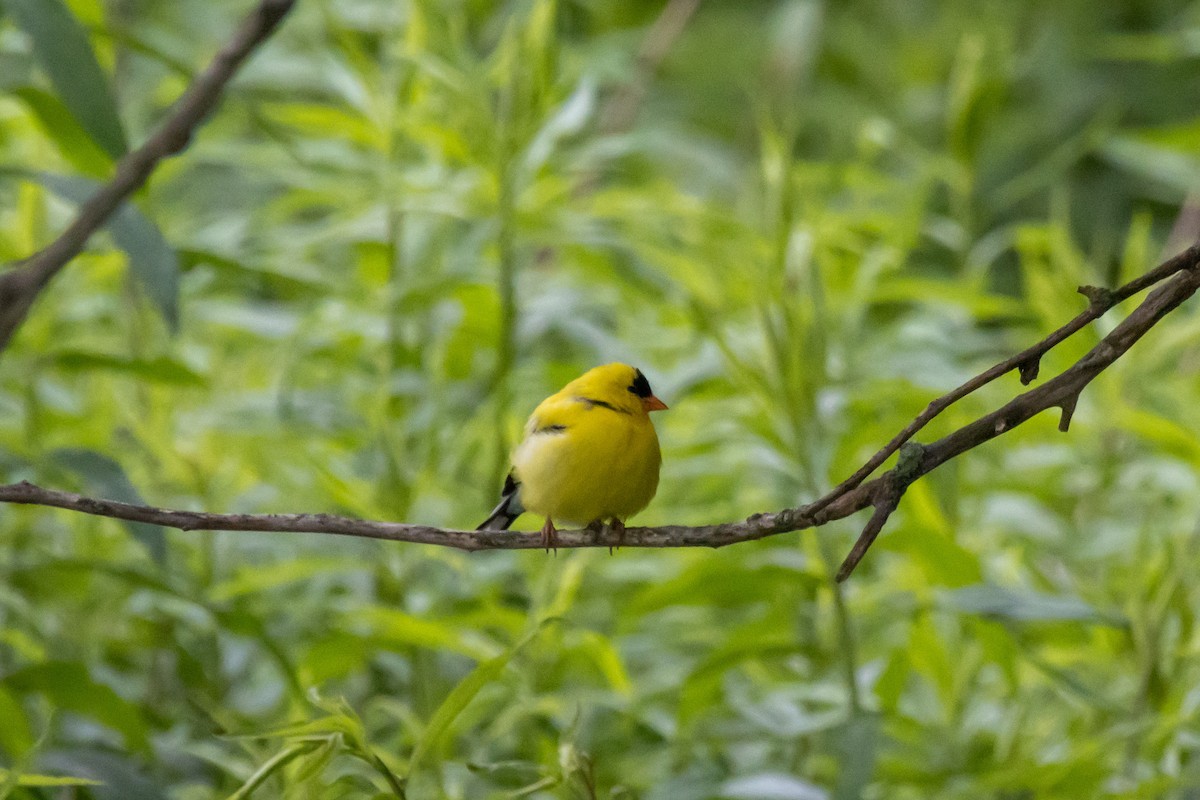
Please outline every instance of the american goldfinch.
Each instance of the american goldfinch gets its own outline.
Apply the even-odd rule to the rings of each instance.
[[[624,520],[646,507],[657,490],[661,458],[658,439],[648,413],[668,407],[654,395],[642,371],[624,364],[615,363],[593,368],[538,405],[526,424],[523,440],[514,451],[511,470],[505,482],[500,502],[479,529],[505,530],[526,510],[546,517],[541,531],[542,543],[548,550],[556,545],[555,520],[594,527],[610,522],[620,541],[624,534]]]

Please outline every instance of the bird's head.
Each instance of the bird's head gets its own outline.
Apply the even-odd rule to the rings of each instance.
[[[601,401],[624,411],[645,413],[667,409],[667,405],[655,396],[645,376],[636,368],[622,363],[613,363],[594,368],[570,383],[564,390],[580,397]]]

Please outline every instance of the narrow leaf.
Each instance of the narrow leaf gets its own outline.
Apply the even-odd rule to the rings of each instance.
[[[1081,621],[1120,626],[1126,623],[1122,619],[1101,612],[1082,600],[1072,597],[1049,595],[1031,591],[1017,591],[993,585],[977,584],[948,592],[943,596],[951,607],[963,612],[978,614],[986,617],[1026,622]]]
[[[144,751],[148,748],[147,730],[138,708],[124,699],[108,686],[93,680],[86,667],[80,662],[51,661],[22,668],[4,678],[4,684],[24,693],[36,692],[44,695],[54,707],[75,712],[92,718],[123,734],[127,746]]]
[[[47,355],[47,360],[57,368],[68,372],[104,371],[125,374],[143,381],[170,385],[198,387],[205,386],[207,382],[204,376],[196,372],[180,361],[164,356],[147,359],[130,358],[106,353],[72,349],[55,351]]]
[[[447,696],[433,714],[427,727],[413,753],[405,779],[409,779],[434,748],[440,743],[460,714],[484,687],[498,678],[511,659],[525,647],[541,630],[539,626],[502,654],[481,663],[463,678]]]
[[[102,782],[86,778],[65,776],[56,776],[22,773],[17,778],[15,785],[25,787],[61,787],[95,785],[101,785]],[[9,780],[11,776],[9,771],[0,768],[0,781]]]
[[[725,782],[720,789],[720,797],[730,800],[828,800],[828,793],[823,789],[808,782],[792,776],[779,773],[766,772],[735,778]]]
[[[18,25],[30,38],[34,53],[67,108],[100,147],[117,159],[127,150],[125,135],[107,79],[91,47],[86,30],[74,17],[62,0],[4,0],[4,4]]]
[[[296,758],[313,750],[319,745],[315,742],[300,742],[288,746],[269,759],[236,790],[233,794],[229,795],[228,800],[245,800],[274,773],[280,770]]]
[[[34,747],[35,739],[25,711],[19,699],[12,693],[0,686],[0,719],[4,720],[4,724],[0,726],[0,749],[6,753],[11,761],[22,757]],[[0,783],[5,779],[0,778]]]
[[[880,718],[877,714],[857,713],[852,715],[840,732],[837,746],[840,764],[839,775],[833,794],[834,800],[856,800],[863,796],[863,791],[870,782],[874,772],[880,736]]]
[[[395,609],[379,607],[356,608],[347,623],[365,626],[372,639],[392,646],[403,645],[456,652],[480,660],[496,657],[500,652],[500,648],[484,635],[468,630],[460,630],[445,620],[429,620]]]
[[[133,504],[144,505],[143,499],[118,462],[105,455],[82,448],[64,448],[54,452],[51,457],[55,464],[76,474],[85,482],[88,492],[104,498]],[[143,545],[157,564],[164,564],[166,557],[166,542],[164,529],[160,526],[140,522],[122,521],[127,530]]]
[[[104,176],[111,169],[112,159],[94,141],[60,100],[52,94],[32,86],[21,86],[12,90],[12,94],[22,100],[32,114],[42,132],[53,141],[62,156],[79,172],[95,177]]]
[[[155,224],[129,202],[123,204],[109,219],[106,225],[116,245],[128,255],[129,264],[134,276],[173,330],[178,329],[178,302],[180,269],[178,257]],[[97,183],[86,179],[42,173],[29,173],[28,177],[38,181],[66,200],[79,204],[84,202],[100,187]]]

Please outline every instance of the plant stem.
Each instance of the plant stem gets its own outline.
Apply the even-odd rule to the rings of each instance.
[[[857,673],[858,665],[856,640],[853,623],[845,597],[845,585],[836,581],[835,574],[838,563],[832,540],[827,537],[819,537],[820,545],[833,595],[835,617],[839,635],[839,648],[850,708],[852,716],[857,716],[862,710],[861,699],[857,681]]]
[[[406,790],[403,783],[382,760],[376,753],[371,752],[369,762],[383,777],[393,792],[399,800],[407,800]]]
[[[317,747],[317,742],[299,742],[283,749],[259,767],[227,800],[245,800],[273,774],[301,755],[311,751]]]
[[[515,75],[506,89],[501,93],[499,115],[500,143],[497,166],[498,200],[498,289],[500,304],[500,326],[495,377],[493,387],[496,400],[495,411],[495,456],[494,483],[498,483],[507,469],[509,450],[507,417],[511,403],[510,388],[510,376],[515,364],[515,334],[517,314],[516,282],[517,270],[515,247],[515,201],[512,170],[514,146],[514,99],[517,94],[516,83],[518,79]]]

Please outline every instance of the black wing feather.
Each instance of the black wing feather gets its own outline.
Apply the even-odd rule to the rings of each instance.
[[[520,485],[511,471],[506,477],[500,502],[485,521],[478,526],[475,530],[507,530],[512,524],[525,510],[520,501],[519,493]]]

